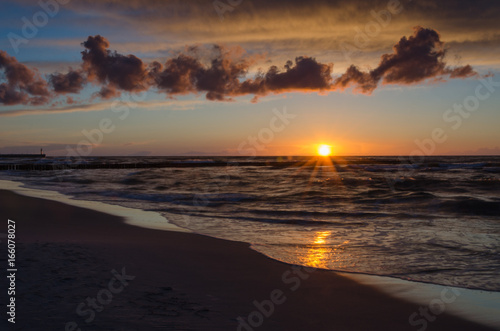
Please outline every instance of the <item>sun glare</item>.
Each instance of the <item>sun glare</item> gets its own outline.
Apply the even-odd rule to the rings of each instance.
[[[319,145],[318,150],[318,154],[322,156],[328,156],[332,154],[332,151],[331,146],[322,144],[323,145]]]

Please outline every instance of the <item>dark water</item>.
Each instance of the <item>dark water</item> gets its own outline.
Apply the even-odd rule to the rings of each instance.
[[[128,158],[85,158],[82,163],[138,164],[165,162],[175,162],[193,165],[185,168],[101,169],[73,169],[69,166],[60,166],[69,160],[48,158],[36,162],[56,165],[52,171],[0,171],[0,178],[21,181],[31,187],[53,190],[87,200],[94,200],[136,208],[158,211],[175,224],[206,235],[252,243],[255,249],[273,258],[287,262],[343,271],[392,276],[405,279],[489,290],[500,291],[500,157],[428,157],[423,160],[411,160],[394,157],[303,158],[153,158],[132,157]],[[295,160],[302,162],[300,167],[267,166],[259,163]],[[34,162],[29,160],[0,160],[5,163]],[[212,167],[199,167],[209,163],[217,163]]]

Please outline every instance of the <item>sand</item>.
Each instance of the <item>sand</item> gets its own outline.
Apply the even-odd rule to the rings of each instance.
[[[420,305],[393,298],[372,287],[364,285],[330,271],[296,267],[272,260],[250,249],[248,244],[217,239],[194,234],[147,229],[128,224],[120,217],[43,199],[22,196],[9,191],[0,191],[1,233],[7,233],[7,219],[16,220],[16,327],[3,319],[0,329],[25,330],[172,330],[423,330],[422,317],[414,319],[419,325],[410,326],[409,317],[420,310]],[[426,323],[426,330],[491,330],[485,327],[446,313],[435,316],[435,320]],[[4,234],[1,239],[0,261],[2,272],[6,274],[7,240]],[[7,301],[6,291],[8,284],[4,275],[0,282],[3,303]]]

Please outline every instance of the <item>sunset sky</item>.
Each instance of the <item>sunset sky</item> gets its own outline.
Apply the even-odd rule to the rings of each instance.
[[[428,0],[352,1],[266,1],[246,0],[196,1],[40,0],[3,0],[0,6],[0,153],[37,153],[41,147],[51,156],[73,153],[100,155],[250,155],[255,151],[259,155],[312,155],[320,143],[331,145],[336,155],[485,154],[500,155],[500,4],[496,1],[432,1]]]

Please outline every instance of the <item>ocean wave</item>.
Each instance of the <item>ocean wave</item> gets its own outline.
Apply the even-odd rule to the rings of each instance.
[[[147,181],[137,178],[125,178],[121,180],[118,183],[125,185],[140,185],[147,184]]]
[[[295,167],[289,168],[262,166],[275,162],[276,158],[209,158],[192,157],[110,157],[83,158],[83,164],[112,164],[113,168],[77,169],[57,166],[69,161],[64,158],[44,160],[38,164],[46,171],[0,170],[1,178],[20,180],[30,187],[54,190],[82,199],[99,201],[147,210],[156,210],[174,223],[202,234],[255,244],[271,244],[265,254],[279,260],[305,265],[311,264],[328,269],[386,275],[438,284],[450,279],[456,279],[454,285],[500,291],[498,272],[500,268],[500,157],[426,157],[424,162],[406,167],[397,157],[371,157],[333,158],[336,167]],[[187,166],[160,168],[155,166],[177,162]],[[197,163],[212,165],[211,159],[221,167],[206,167]],[[297,162],[305,162],[310,158],[295,158]],[[234,161],[240,164],[235,167],[226,167]]]
[[[490,201],[482,199],[471,197],[458,197],[443,201],[437,203],[436,206],[441,212],[448,212],[456,214],[462,214],[484,216],[500,216],[500,201],[496,200]]]

